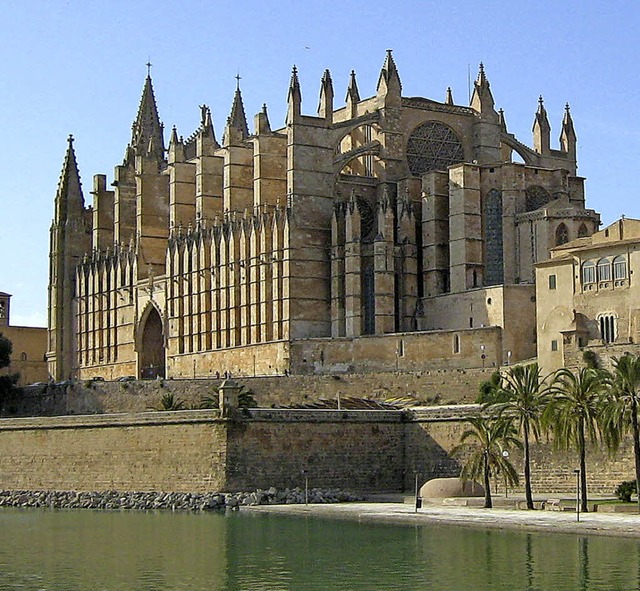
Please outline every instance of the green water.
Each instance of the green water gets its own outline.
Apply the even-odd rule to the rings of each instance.
[[[473,590],[627,590],[640,588],[640,542],[634,540],[561,534],[536,534],[437,526],[399,526],[246,513],[204,514],[23,510],[1,509],[0,514],[0,590],[81,590],[130,591],[134,590],[245,591]]]

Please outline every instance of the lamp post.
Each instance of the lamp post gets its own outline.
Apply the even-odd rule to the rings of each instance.
[[[482,367],[484,370],[485,366],[485,361],[486,357],[485,352],[485,345],[483,344],[480,345],[481,351]]]
[[[579,522],[580,520],[580,476],[581,472],[580,469],[576,469],[573,471],[576,476],[576,521]]]
[[[512,355],[512,351],[510,350],[508,351],[507,352],[507,366],[511,365],[510,364],[511,357]]]
[[[417,513],[419,508],[421,508],[422,500],[419,496],[419,473],[417,470],[415,473],[415,507],[414,512]]]
[[[502,453],[503,458],[508,461],[508,459],[510,455],[508,450],[503,450]],[[505,474],[505,498],[508,498],[508,486],[506,476]]]

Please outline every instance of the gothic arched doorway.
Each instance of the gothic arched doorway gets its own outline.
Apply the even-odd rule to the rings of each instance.
[[[148,313],[141,323],[141,337],[139,343],[139,358],[140,378],[145,379],[153,379],[157,377],[165,377],[165,352],[162,320],[156,308],[151,305]]]

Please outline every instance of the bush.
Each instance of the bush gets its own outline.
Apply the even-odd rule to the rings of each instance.
[[[637,488],[636,479],[631,481],[624,481],[618,485],[614,492],[615,492],[616,497],[624,502],[631,502],[631,496],[637,492]]]
[[[162,397],[160,401],[160,406],[156,410],[165,411],[175,411],[182,410],[186,407],[184,401],[177,397],[171,392],[166,392]]]
[[[597,369],[599,365],[597,356],[595,352],[590,350],[584,350],[583,353],[583,360],[588,368]]]

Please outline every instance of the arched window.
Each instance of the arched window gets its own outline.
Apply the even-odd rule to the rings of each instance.
[[[454,334],[453,341],[453,353],[456,354],[460,353],[460,337],[458,334]]]
[[[26,352],[22,352],[20,357],[21,359],[21,361],[27,361],[28,357]]]
[[[612,315],[603,315],[598,318],[599,326],[600,330],[601,338],[605,343],[610,343],[616,341],[616,318]]]
[[[485,261],[485,285],[498,285],[503,283],[503,250],[502,197],[501,192],[495,189],[491,189],[487,194],[484,200],[484,239]]]
[[[623,255],[619,255],[613,259],[613,274],[615,280],[622,280],[626,279],[627,275],[627,269],[626,260]]]
[[[527,188],[525,192],[525,211],[531,211],[536,210],[548,203],[550,199],[549,193],[541,186],[534,185]]]
[[[584,223],[583,223],[579,226],[578,230],[578,234],[577,234],[579,238],[586,237],[589,235],[588,229]]]
[[[595,263],[592,261],[588,261],[583,264],[582,269],[582,280],[583,284],[590,284],[595,283],[596,279],[596,272]]]
[[[444,171],[450,166],[464,161],[464,151],[461,141],[453,129],[446,125],[437,121],[428,121],[415,128],[409,138],[406,151],[407,162],[412,175],[419,176],[426,172],[435,170]]]
[[[558,246],[567,243],[569,240],[569,235],[567,226],[563,223],[560,223],[556,229],[555,238],[555,242],[556,246]]]
[[[597,276],[598,282],[611,281],[611,264],[609,259],[603,258],[598,261],[597,268]]]

